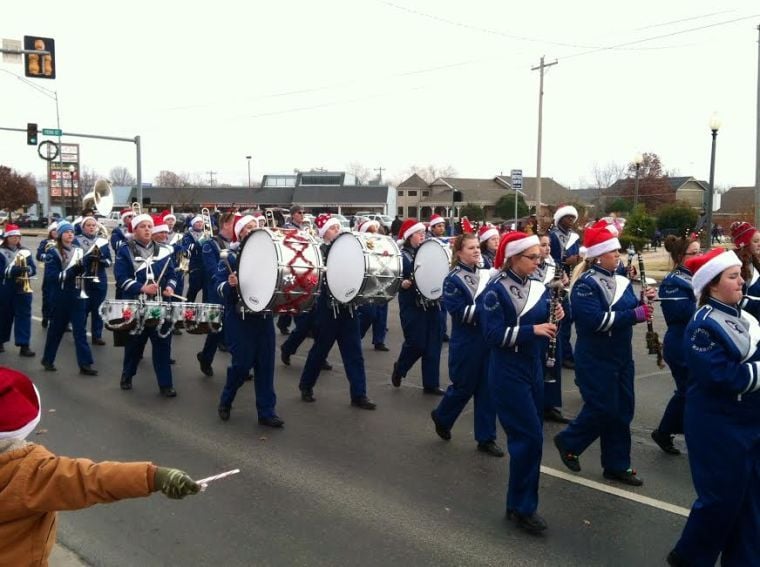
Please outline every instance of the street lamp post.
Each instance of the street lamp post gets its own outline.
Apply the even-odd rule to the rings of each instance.
[[[634,212],[638,204],[639,190],[639,185],[640,169],[643,162],[643,156],[639,153],[634,155],[633,161],[635,165],[635,169],[636,171],[635,175],[634,196],[633,206]]]
[[[250,190],[251,186],[251,161],[252,157],[251,155],[247,155],[246,157],[247,161],[248,173],[248,187]]]
[[[712,138],[710,168],[709,179],[708,196],[706,206],[706,214],[705,227],[706,235],[705,242],[708,250],[712,243],[712,232],[713,224],[712,220],[714,188],[714,177],[716,150],[716,141],[718,132],[721,126],[721,121],[717,115],[713,114],[710,119],[709,124]]]
[[[72,221],[73,223],[75,212],[74,214],[75,209],[74,190],[74,173],[76,169],[74,165],[70,165],[68,169],[70,174],[71,192],[70,199],[71,209]]]

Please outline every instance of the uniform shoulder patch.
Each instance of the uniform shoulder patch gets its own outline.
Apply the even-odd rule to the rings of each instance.
[[[697,327],[692,333],[690,338],[691,348],[693,351],[702,353],[711,351],[715,344],[709,331],[702,327]]]
[[[488,311],[492,311],[496,310],[499,306],[499,300],[498,295],[496,291],[492,289],[485,291],[483,297],[482,302],[484,309]]]

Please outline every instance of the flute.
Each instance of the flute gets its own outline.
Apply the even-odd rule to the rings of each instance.
[[[657,361],[657,367],[662,368],[665,366],[663,360],[662,346],[658,334],[654,331],[652,317],[647,318],[647,326],[646,341],[648,353],[656,355]],[[640,282],[641,284],[641,300],[644,301],[645,295],[647,288],[645,269],[642,255],[639,252],[638,257]],[[652,305],[652,301],[648,301],[648,305]]]

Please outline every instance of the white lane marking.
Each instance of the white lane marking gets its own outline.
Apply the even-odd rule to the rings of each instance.
[[[540,468],[541,473],[605,493],[623,498],[668,512],[685,517],[689,516],[690,510],[670,503],[628,491],[591,480],[548,467],[542,465]]]

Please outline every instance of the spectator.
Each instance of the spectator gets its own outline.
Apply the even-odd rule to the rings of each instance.
[[[658,228],[657,228],[654,233],[652,239],[652,248],[656,251],[657,247],[661,246],[662,237],[662,233],[660,229]]]
[[[400,219],[399,215],[396,215],[391,225],[391,234],[394,238],[398,238],[398,236],[399,230],[402,224],[402,220]]]
[[[722,242],[721,241],[720,236],[720,230],[718,225],[714,224],[711,231],[711,244],[718,243]]]

